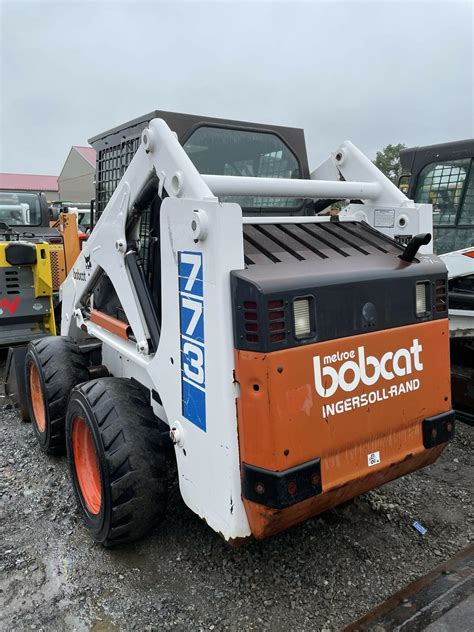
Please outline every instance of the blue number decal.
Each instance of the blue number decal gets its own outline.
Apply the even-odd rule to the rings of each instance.
[[[202,254],[198,252],[179,251],[178,256],[180,330],[181,364],[182,410],[183,416],[202,430],[206,432],[206,400],[204,318],[203,273]]]

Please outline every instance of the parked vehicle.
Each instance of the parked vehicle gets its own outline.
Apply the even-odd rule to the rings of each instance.
[[[449,271],[449,310],[451,345],[452,381],[453,404],[459,418],[469,423],[474,423],[474,138],[462,141],[405,149],[400,154],[402,166],[407,173],[403,178],[408,187],[408,197],[420,203],[429,202],[433,204],[434,248],[441,256]]]
[[[91,139],[98,153],[97,198],[99,219],[62,287],[62,335],[29,343],[25,360],[26,398],[38,443],[47,454],[67,452],[72,481],[85,524],[96,541],[110,547],[139,538],[166,514],[168,454],[176,457],[180,491],[185,503],[227,541],[267,537],[384,483],[435,461],[454,434],[454,418],[450,398],[446,266],[430,252],[431,208],[409,201],[352,143],[344,142],[325,163],[310,173],[302,130],[160,112],[156,112]],[[337,216],[315,214],[333,199],[354,200]],[[405,247],[379,230],[379,226],[410,237]]]

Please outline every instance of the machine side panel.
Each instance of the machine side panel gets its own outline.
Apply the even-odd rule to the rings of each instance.
[[[175,429],[177,442],[176,449],[180,490],[186,504],[227,540],[249,536],[250,530],[241,498],[240,467],[236,412],[237,386],[234,379],[234,356],[230,270],[244,268],[241,208],[235,204],[220,204],[216,201],[199,201],[165,198],[161,208],[162,302],[164,306],[161,336],[158,350],[148,369],[151,379],[162,401],[170,427]],[[197,217],[199,211],[199,221],[204,227],[201,240],[193,233],[192,224]]]

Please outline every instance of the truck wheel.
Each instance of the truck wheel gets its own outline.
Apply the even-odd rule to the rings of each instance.
[[[145,535],[164,515],[167,502],[167,466],[162,434],[150,405],[146,402],[141,388],[128,379],[108,377],[96,379],[75,388],[70,396],[66,417],[66,443],[71,478],[80,509],[87,527],[95,541],[109,547],[133,541]]]
[[[87,358],[81,352],[75,341],[67,337],[57,337],[53,336],[34,341],[29,343],[25,359],[27,404],[33,428],[41,448],[46,454],[65,454],[65,415],[69,396],[72,388],[78,384],[89,379]]]

